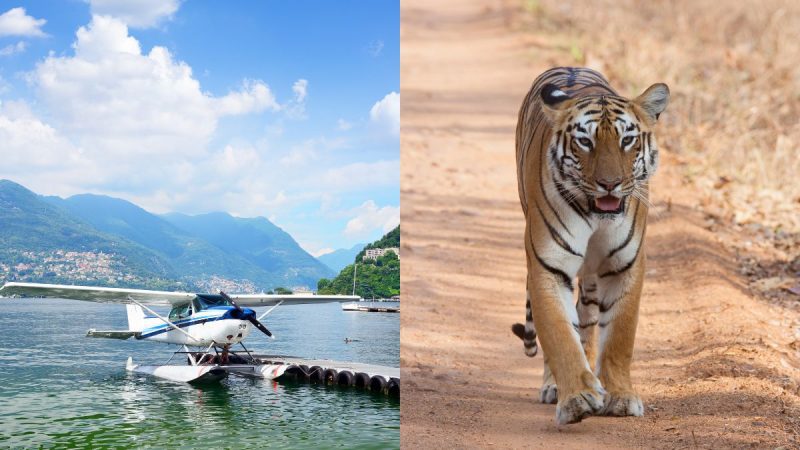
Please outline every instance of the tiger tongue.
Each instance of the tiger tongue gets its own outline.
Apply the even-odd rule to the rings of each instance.
[[[595,205],[599,211],[604,211],[609,212],[618,210],[620,206],[621,199],[610,195],[606,195],[606,196],[595,198]]]

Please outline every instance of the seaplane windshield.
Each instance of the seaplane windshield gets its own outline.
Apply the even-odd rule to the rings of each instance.
[[[193,301],[195,312],[197,312],[205,310],[215,306],[232,306],[229,301],[220,295],[198,295]]]
[[[187,303],[186,304],[178,305],[173,308],[172,309],[169,314],[169,319],[172,321],[178,320],[191,316],[192,312],[191,304]]]

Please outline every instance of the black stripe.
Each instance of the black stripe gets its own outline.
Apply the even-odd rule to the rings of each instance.
[[[568,76],[566,82],[566,87],[571,87],[575,85],[577,76],[578,76],[578,69],[570,67],[570,68],[566,69],[568,70],[567,74]]]
[[[603,303],[599,305],[599,312],[601,313],[605,313],[612,309],[621,298],[621,297],[616,299],[612,302],[608,304]]]
[[[536,334],[534,330],[527,330],[523,335],[523,339],[526,340],[531,341],[535,339],[536,338]]]
[[[551,236],[556,243],[562,248],[568,252],[574,255],[579,257],[583,257],[583,255],[572,248],[569,244],[558,232],[546,219],[541,209],[536,203],[536,207],[540,215],[542,220],[546,226],[549,231]]]
[[[616,253],[621,250],[629,244],[634,234],[638,212],[639,207],[641,203],[637,198],[637,203],[634,214],[633,221],[630,228],[626,238],[620,245],[615,248],[608,254],[608,258],[610,258]]]
[[[557,268],[553,267],[549,265],[544,261],[540,258],[536,251],[532,240],[532,247],[534,255],[539,264],[548,271],[554,275],[560,278],[565,287],[571,291],[575,288],[573,288],[572,278],[563,271]]]
[[[580,302],[584,305],[589,305],[594,304],[599,306],[599,304],[598,300],[594,299],[590,299],[585,297],[581,297],[580,300]]]
[[[623,273],[630,269],[634,264],[636,260],[641,249],[642,243],[644,239],[642,235],[642,239],[640,239],[636,252],[633,258],[626,264],[622,267],[618,269],[612,270],[601,275],[598,277],[602,278],[610,276],[618,275]]]
[[[541,193],[544,198],[546,203],[550,209],[553,213],[559,223],[566,232],[571,236],[573,236],[569,229],[562,220],[550,201],[545,191],[543,183],[543,175],[544,161],[545,149],[540,147],[540,171],[539,182]],[[544,141],[544,134],[547,133],[543,133],[542,141]]]
[[[584,90],[591,88],[598,87],[603,89],[610,94],[616,95],[616,92],[606,84],[601,82],[592,82],[588,83],[582,84],[570,92],[570,95],[574,95]],[[595,95],[589,94],[593,96]]]
[[[586,216],[586,212],[584,212],[582,207],[576,203],[574,199],[568,200],[567,194],[568,193],[562,184],[560,180],[554,180],[557,190],[563,201],[565,201],[585,222],[591,229],[591,225]]]

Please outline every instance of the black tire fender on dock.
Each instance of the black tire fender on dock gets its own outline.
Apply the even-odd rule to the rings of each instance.
[[[379,375],[374,375],[370,380],[369,386],[371,391],[377,393],[382,393],[386,387],[387,383],[385,378]]]
[[[325,384],[336,384],[338,372],[334,369],[330,368],[323,371],[323,380]]]
[[[399,399],[400,393],[400,380],[397,378],[391,378],[387,383],[387,387],[388,395],[394,397],[398,397]]]
[[[338,385],[343,386],[351,386],[354,384],[355,378],[353,374],[348,371],[339,372],[336,381]]]
[[[296,380],[303,382],[310,382],[309,370],[308,366],[304,365],[292,365],[292,371],[296,376]]]
[[[299,367],[295,365],[292,365],[286,369],[285,374],[289,374],[291,378],[295,380],[301,380],[305,379],[305,375],[300,367]]]
[[[320,382],[324,382],[324,376],[323,369],[319,366],[313,366],[309,368],[309,374],[311,382],[317,383]]]
[[[370,378],[368,374],[361,372],[354,374],[354,385],[359,388],[363,388],[365,389],[369,388]]]

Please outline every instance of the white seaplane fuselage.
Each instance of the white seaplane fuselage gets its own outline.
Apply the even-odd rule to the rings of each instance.
[[[240,343],[247,338],[257,319],[255,311],[250,308],[241,308],[231,303],[228,298],[219,295],[201,294],[190,300],[174,303],[167,317],[162,316],[141,303],[135,302],[126,305],[129,329],[122,331],[104,331],[90,330],[87,336],[125,339],[133,336],[138,340],[193,346],[208,346],[213,345],[226,346]],[[145,313],[145,309],[150,313],[149,318]]]
[[[140,340],[192,346],[208,346],[212,344],[225,345],[239,343],[248,337],[253,326],[248,320],[236,317],[241,315],[237,309],[231,306],[215,306],[175,320],[171,318],[170,322],[181,329],[184,333],[157,317],[142,317],[138,332],[134,337]],[[245,314],[255,316],[255,312],[249,308],[242,308],[241,312]],[[134,304],[129,307],[137,308]]]

